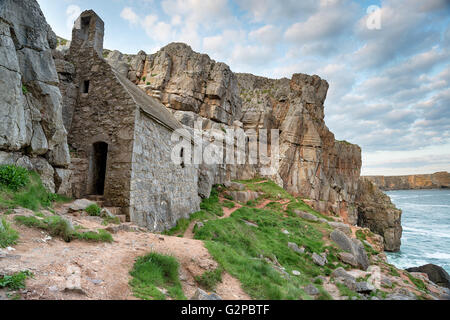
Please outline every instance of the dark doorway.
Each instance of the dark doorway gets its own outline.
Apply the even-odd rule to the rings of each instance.
[[[104,195],[105,183],[106,172],[107,160],[108,148],[108,144],[103,142],[98,142],[93,145],[94,152],[93,161],[93,190],[95,195]]]

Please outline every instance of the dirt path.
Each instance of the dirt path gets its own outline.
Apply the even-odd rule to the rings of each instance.
[[[0,272],[7,273],[29,270],[33,272],[34,278],[27,280],[27,291],[23,296],[27,299],[46,299],[69,300],[73,299],[104,300],[118,300],[135,299],[128,284],[131,278],[129,273],[133,266],[136,258],[152,252],[174,256],[180,264],[180,278],[186,298],[192,297],[198,286],[193,278],[216,268],[217,264],[204,246],[202,241],[183,238],[165,236],[149,233],[129,232],[121,231],[113,235],[115,241],[111,244],[107,243],[96,244],[78,241],[66,243],[58,239],[44,241],[47,234],[35,229],[14,225],[15,229],[21,234],[19,243],[7,258],[0,259]],[[249,296],[242,290],[239,281],[225,273],[222,283],[217,287],[217,292],[224,300],[248,300]],[[88,217],[76,217],[73,221],[89,229],[96,228],[102,228],[101,224]],[[12,222],[14,217],[8,215],[7,219]],[[77,289],[68,291],[66,288]]]
[[[224,214],[221,218],[220,216],[219,219],[224,219],[230,217],[233,213],[243,207],[239,204],[234,202],[235,206],[234,208],[229,208],[223,207],[223,210]],[[198,221],[192,221],[183,236],[183,237],[188,239],[192,239],[194,238],[194,234],[193,229],[194,231],[195,226]],[[225,198],[220,198],[218,199],[222,202],[226,200]]]

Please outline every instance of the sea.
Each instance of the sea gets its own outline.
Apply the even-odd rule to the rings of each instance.
[[[394,265],[399,268],[403,269],[420,266],[431,263],[442,267],[450,274],[450,189],[436,189],[434,190],[408,190],[390,191],[386,192],[396,206],[403,211],[402,220],[403,231],[401,251],[397,253],[387,253],[389,263]]]

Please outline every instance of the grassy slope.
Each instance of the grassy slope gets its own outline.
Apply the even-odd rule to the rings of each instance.
[[[325,219],[325,217],[291,195],[271,181],[261,183],[260,179],[249,181],[239,181],[246,185],[248,189],[265,193],[261,198],[275,200],[287,199],[291,201],[285,213],[280,203],[272,202],[264,210],[245,206],[232,214],[230,218],[209,220],[204,227],[195,233],[195,239],[205,240],[205,245],[211,254],[224,270],[240,280],[245,291],[254,299],[312,299],[304,292],[303,287],[314,282],[315,277],[329,273],[341,264],[332,264],[337,261],[336,255],[338,250],[324,240],[331,230],[327,225],[320,223],[311,223],[297,217],[291,210],[298,209],[305,210]],[[319,267],[313,263],[310,254],[314,252],[320,254],[326,250],[330,252],[328,256],[329,264],[323,267]],[[288,248],[288,242],[292,242],[305,247],[306,253],[299,254]],[[329,295],[321,288],[320,284],[314,284],[321,292],[320,299],[330,299]],[[278,263],[291,275],[288,277],[273,267]],[[296,277],[291,274],[293,270],[300,271],[301,275]],[[257,224],[257,228],[246,224],[245,221]],[[217,205],[221,205],[217,199],[212,202],[210,198],[209,203],[213,202]],[[289,234],[284,234],[282,230],[287,230]]]

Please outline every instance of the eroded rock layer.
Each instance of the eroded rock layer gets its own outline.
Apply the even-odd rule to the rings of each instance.
[[[1,0],[0,5],[0,148],[1,152],[0,159],[0,164],[14,164],[21,165],[29,169],[38,171],[43,177],[44,185],[52,192],[57,191],[58,183],[55,190],[56,167],[60,172],[71,163],[67,142],[67,133],[64,126],[62,116],[62,98],[58,85],[59,81],[51,51],[57,46],[56,36],[47,23],[36,1]]]
[[[399,176],[370,176],[364,177],[371,181],[381,189],[384,190],[399,190],[422,189],[429,189],[450,188],[450,173],[446,172],[439,172],[432,174],[415,175]]]

